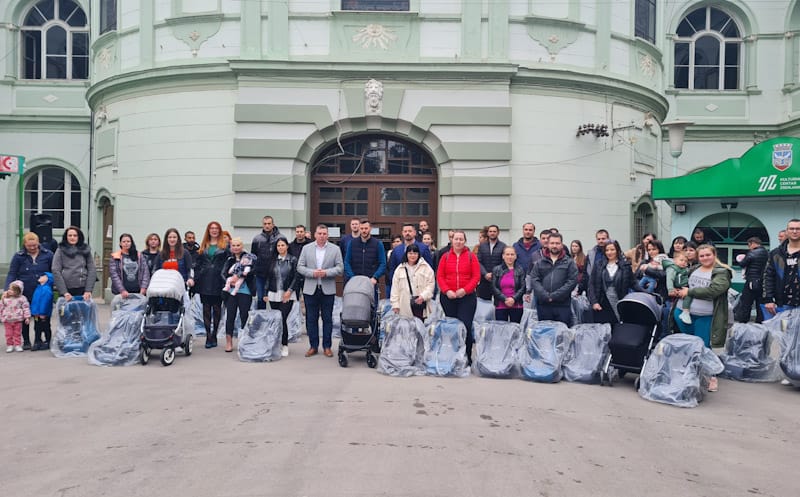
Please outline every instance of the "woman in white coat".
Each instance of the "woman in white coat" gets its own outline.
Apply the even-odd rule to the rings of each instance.
[[[425,304],[422,316],[415,316],[424,319],[429,313],[435,286],[435,275],[433,269],[420,255],[420,250],[416,243],[412,243],[407,247],[401,263],[394,272],[391,289],[390,301],[393,311],[405,317],[415,317],[411,307],[411,296],[417,296],[416,303],[420,305]]]

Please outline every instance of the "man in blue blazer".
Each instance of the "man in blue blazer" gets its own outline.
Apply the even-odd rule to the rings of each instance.
[[[343,261],[340,248],[333,244],[328,242],[328,227],[320,223],[315,230],[315,243],[304,246],[298,260],[297,271],[305,277],[303,291],[306,309],[306,328],[310,343],[310,347],[304,356],[309,357],[318,354],[319,344],[319,317],[322,316],[323,326],[323,352],[326,357],[333,357],[332,346],[333,308],[336,289],[335,278],[343,273]]]

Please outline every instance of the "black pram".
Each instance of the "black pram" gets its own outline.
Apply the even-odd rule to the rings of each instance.
[[[372,352],[379,352],[378,343],[379,318],[376,307],[376,295],[375,288],[369,277],[359,275],[350,279],[345,286],[342,299],[342,310],[340,315],[341,337],[338,350],[338,362],[341,367],[348,367],[348,353],[353,352],[365,351],[367,365],[371,368],[377,367],[377,359]]]
[[[611,353],[604,371],[604,378],[611,385],[615,376],[611,368],[616,369],[620,377],[629,372],[639,374],[644,367],[659,331],[662,309],[659,297],[653,294],[642,292],[635,292],[627,295],[617,303],[618,314],[622,322],[612,325],[611,336],[609,347]],[[634,386],[638,389],[638,378]]]
[[[160,269],[153,274],[147,291],[148,301],[141,329],[141,348],[139,358],[140,363],[144,365],[148,364],[152,349],[161,349],[161,364],[168,367],[174,362],[176,349],[181,348],[186,356],[191,355],[193,350],[193,334],[184,332],[184,305],[185,283],[179,271]]]

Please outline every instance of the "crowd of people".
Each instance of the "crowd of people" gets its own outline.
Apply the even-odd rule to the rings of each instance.
[[[500,228],[493,224],[480,231],[479,243],[469,248],[464,230],[450,230],[447,244],[437,250],[426,221],[405,224],[387,253],[382,242],[372,235],[372,226],[368,219],[352,219],[338,246],[328,240],[328,227],[320,223],[310,234],[303,225],[297,225],[291,242],[280,232],[271,216],[264,216],[261,231],[253,239],[248,253],[241,238],[231,236],[217,221],[209,222],[198,244],[194,232],[185,232],[182,243],[180,231],[170,227],[161,238],[156,232],[145,237],[145,249],[139,252],[130,233],[119,235],[119,249],[108,259],[112,293],[119,295],[146,294],[151,275],[160,268],[179,271],[190,293],[200,295],[206,337],[205,348],[215,348],[224,304],[226,312],[225,351],[232,351],[237,312],[243,327],[255,297],[257,309],[279,309],[283,318],[282,355],[288,355],[287,317],[296,301],[304,300],[309,347],[306,358],[320,353],[319,319],[322,321],[322,354],[332,358],[332,317],[337,277],[368,276],[375,287],[385,278],[387,293],[393,311],[403,316],[428,317],[437,294],[444,315],[461,320],[467,328],[467,359],[471,362],[472,324],[479,298],[493,302],[496,320],[520,322],[525,306],[535,307],[539,318],[572,324],[572,301],[583,296],[589,301],[591,320],[598,323],[619,323],[616,304],[630,292],[642,291],[658,295],[663,304],[662,334],[678,331],[699,336],[709,348],[723,346],[728,324],[728,293],[733,275],[730,267],[720,261],[715,247],[699,227],[689,239],[677,235],[667,247],[651,233],[646,233],[636,246],[625,252],[605,228],[595,231],[595,245],[585,252],[581,240],[566,241],[556,227],[540,231],[537,239],[534,223],[524,223],[521,237],[509,246],[499,239]],[[25,233],[22,250],[13,255],[0,306],[0,318],[5,323],[7,351],[47,349],[51,338],[52,288],[66,299],[90,299],[96,280],[95,261],[81,229],[70,225],[54,253],[43,246],[35,233]],[[800,280],[797,263],[800,255],[800,220],[792,219],[779,236],[780,245],[768,252],[756,236],[748,240],[748,252],[737,258],[745,277],[745,287],[734,314],[737,321],[749,322],[753,303],[756,307],[756,323],[764,320],[761,304],[769,314],[800,305]],[[35,294],[50,291],[49,309]],[[31,343],[29,323],[33,318],[35,332]]]

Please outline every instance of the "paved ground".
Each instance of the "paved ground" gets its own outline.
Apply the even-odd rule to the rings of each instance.
[[[367,496],[707,496],[797,496],[796,468],[800,445],[800,390],[773,384],[745,384],[721,380],[720,390],[695,409],[680,409],[641,400],[628,380],[612,388],[574,384],[542,385],[516,380],[413,378],[387,378],[367,368],[362,357],[352,356],[351,368],[339,368],[334,357],[303,358],[304,344],[292,344],[290,357],[272,364],[241,364],[233,354],[199,348],[193,357],[178,357],[171,368],[152,361],[147,367],[103,368],[89,366],[84,359],[55,359],[47,352],[3,354],[0,358],[0,415],[7,425],[0,454],[0,478],[3,496]]]

